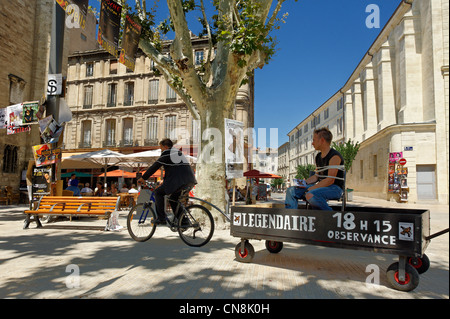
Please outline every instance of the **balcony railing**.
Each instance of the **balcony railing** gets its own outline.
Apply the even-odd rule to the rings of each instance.
[[[144,142],[144,146],[157,146],[159,145],[159,141],[156,139],[145,139]]]
[[[78,148],[90,148],[92,147],[92,143],[90,142],[80,142],[78,146]]]

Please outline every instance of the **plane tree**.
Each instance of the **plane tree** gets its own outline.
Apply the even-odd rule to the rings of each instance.
[[[225,189],[224,130],[224,119],[233,117],[235,100],[240,86],[245,83],[254,70],[267,64],[276,52],[276,41],[272,31],[279,28],[285,21],[287,13],[281,14],[281,7],[286,0],[214,0],[205,7],[205,0],[166,0],[170,18],[156,23],[157,4],[149,8],[146,0],[134,0],[135,14],[143,28],[139,44],[139,48],[154,62],[156,68],[165,78],[169,84],[185,102],[193,118],[201,122],[201,151],[198,155],[197,166],[197,195],[224,210],[226,203]],[[195,63],[188,17],[188,13],[195,10],[200,13],[198,21],[202,24],[202,35],[208,39],[209,49],[203,64],[199,68]],[[173,35],[168,56],[163,52],[165,36],[169,33]],[[123,0],[124,12],[130,11],[127,2]],[[216,215],[216,219],[219,223],[225,221]]]

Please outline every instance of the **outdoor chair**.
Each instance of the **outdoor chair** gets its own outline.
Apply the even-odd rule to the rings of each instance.
[[[9,202],[9,204],[13,204],[14,203],[19,204],[20,200],[20,193],[13,191],[13,188],[10,186],[6,186],[6,191]]]
[[[0,188],[0,204],[5,203],[3,204],[8,205],[9,199],[7,195],[6,191]]]

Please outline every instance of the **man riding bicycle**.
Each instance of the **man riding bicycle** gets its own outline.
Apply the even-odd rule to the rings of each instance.
[[[154,192],[156,204],[156,210],[158,217],[154,222],[156,224],[166,224],[165,215],[164,196],[171,194],[169,200],[174,214],[178,219],[177,205],[178,205],[177,201],[183,189],[184,188],[195,185],[197,182],[195,178],[194,173],[189,163],[183,153],[173,147],[173,142],[169,139],[163,139],[159,144],[162,151],[161,155],[155,163],[150,167],[147,170],[138,181],[138,183],[144,183],[151,176],[163,165],[165,172],[164,181]]]

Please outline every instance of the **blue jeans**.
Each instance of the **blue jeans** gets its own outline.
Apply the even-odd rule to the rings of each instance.
[[[308,191],[313,197],[308,201],[313,209],[322,210],[332,210],[332,208],[327,204],[327,200],[334,199],[338,199],[343,195],[343,190],[338,186],[333,184],[329,186],[315,189]],[[305,188],[295,187],[289,187],[286,192],[285,207],[289,209],[298,209],[298,200],[301,199],[308,189],[314,185],[309,185]]]

